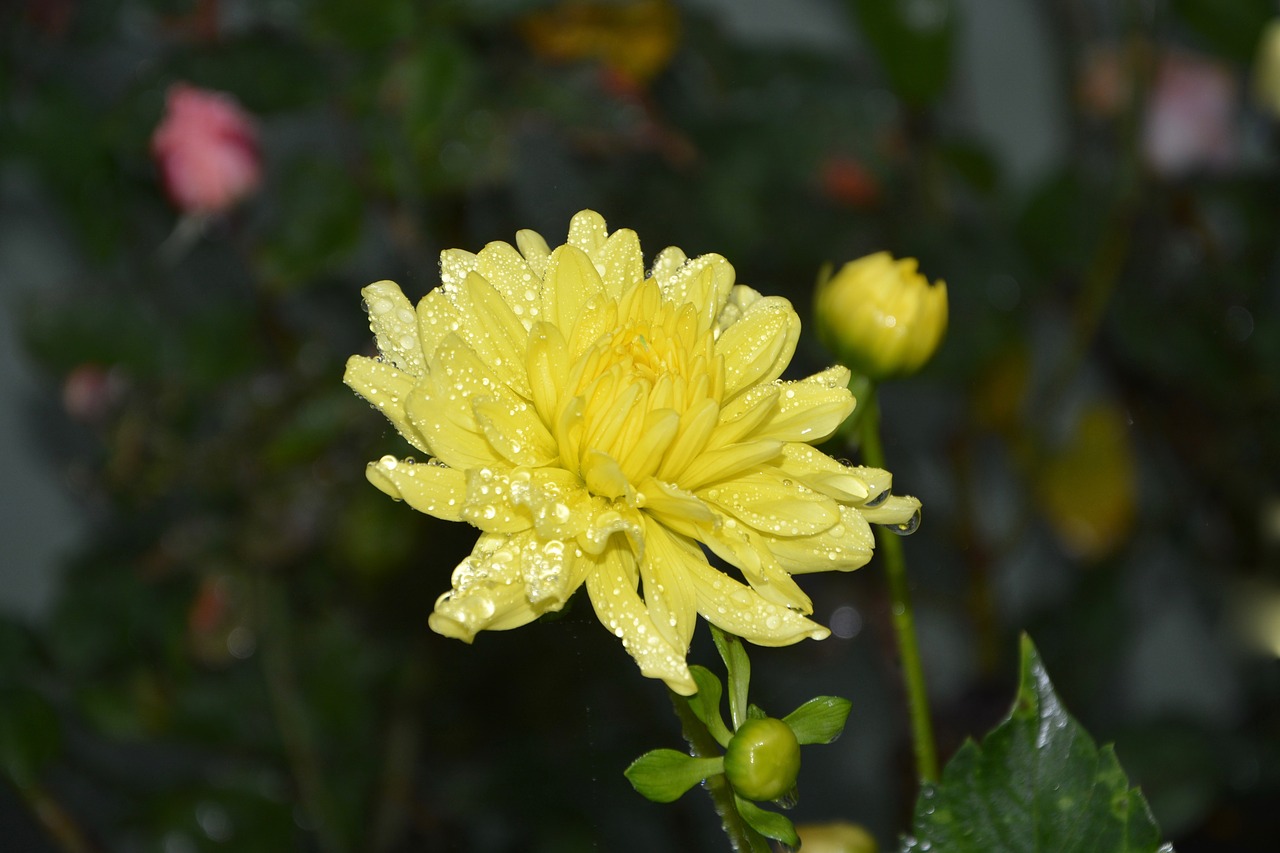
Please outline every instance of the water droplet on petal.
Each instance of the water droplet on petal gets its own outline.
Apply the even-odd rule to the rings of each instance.
[[[909,535],[913,533],[919,528],[921,520],[921,514],[920,510],[916,510],[910,518],[903,522],[895,524],[888,525],[888,529],[897,534],[903,536]]]

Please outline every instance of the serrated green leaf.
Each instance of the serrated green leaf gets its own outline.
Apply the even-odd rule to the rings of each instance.
[[[639,794],[655,802],[673,802],[704,779],[723,772],[723,758],[696,758],[671,749],[655,749],[637,758],[623,773]]]
[[[721,680],[704,667],[694,665],[689,668],[699,690],[687,700],[690,708],[721,747],[727,747],[732,735],[726,726],[721,715],[720,706],[722,694]]]
[[[728,694],[732,723],[735,730],[748,718],[747,710],[748,704],[747,698],[750,678],[750,661],[739,637],[727,633],[712,624],[711,629],[714,642],[726,666],[728,678]]]
[[[800,745],[830,743],[840,735],[844,727],[851,708],[849,700],[832,696],[820,696],[806,702],[782,719],[792,728]]]
[[[917,802],[913,825],[914,837],[904,841],[903,853],[943,849],[951,853],[1036,853],[1152,853],[1172,849],[1160,846],[1159,831],[1140,792],[1130,786],[1110,746],[1098,749],[1089,734],[1065,711],[1029,638],[1023,637],[1020,681],[1017,698],[1009,717],[980,743],[966,742],[946,767],[939,784],[925,786]]]
[[[751,802],[735,794],[735,802],[739,812],[746,823],[762,835],[779,841],[791,848],[798,848],[800,841],[794,826],[790,819],[781,814],[765,810]]]

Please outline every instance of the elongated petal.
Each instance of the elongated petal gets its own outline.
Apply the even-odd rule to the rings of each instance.
[[[777,379],[790,362],[799,338],[800,320],[787,300],[777,297],[764,297],[750,306],[739,321],[728,327],[717,340],[717,351],[725,357],[725,395],[730,399],[746,388]]]
[[[428,446],[437,449],[436,456],[451,467],[465,470],[470,468],[505,463],[501,456],[495,452],[483,435],[466,405],[459,403],[460,395],[448,392],[442,393],[423,385],[412,390],[405,403],[405,412],[412,426],[422,434]]]
[[[503,401],[494,397],[483,397],[474,401],[473,408],[476,421],[486,439],[496,452],[514,465],[541,466],[549,464],[558,457],[558,449],[554,439],[538,417],[532,406],[521,399]]]
[[[390,364],[362,356],[351,356],[347,363],[343,381],[383,413],[402,436],[414,447],[426,453],[431,453],[429,441],[412,423],[406,413],[406,400],[416,387],[413,378]]]
[[[866,470],[847,465],[806,444],[791,442],[784,446],[778,468],[783,476],[793,478],[811,489],[841,501],[860,503],[868,499],[872,492],[861,473]]]
[[[536,273],[526,258],[508,243],[498,241],[489,243],[478,255],[475,269],[499,294],[510,310],[526,330],[539,320],[541,301],[541,273]]]
[[[543,612],[533,607],[526,596],[522,580],[520,554],[526,538],[485,534],[481,536],[471,554],[460,563],[453,573],[453,588],[438,599],[428,622],[430,628],[440,634],[470,643],[480,630],[505,630],[527,624]]]
[[[696,596],[698,612],[705,618],[725,630],[759,645],[776,647],[791,644],[805,638],[821,640],[829,636],[829,630],[789,608],[767,600],[757,592],[707,565],[692,565],[687,572]]]
[[[828,529],[841,520],[836,502],[789,479],[783,479],[769,473],[755,472],[719,483],[700,493],[701,497],[757,530],[779,537],[810,536]]]
[[[499,292],[479,273],[472,273],[464,283],[473,312],[471,320],[477,330],[477,335],[485,338],[488,348],[483,357],[485,362],[502,383],[524,397],[528,397],[530,393],[525,360],[528,338],[527,330]]]
[[[425,372],[426,367],[418,335],[417,315],[412,305],[395,282],[383,280],[365,287],[362,292],[379,352],[396,367],[416,378]]]
[[[385,493],[398,500],[403,500],[416,510],[449,521],[459,521],[466,495],[465,476],[463,472],[435,462],[420,463],[388,456],[367,466],[366,475],[370,482]]]
[[[603,287],[600,277],[589,257],[579,249],[571,245],[563,245],[553,251],[545,274],[542,294],[543,300],[543,318],[563,329],[573,329],[583,304],[592,296],[602,291]]]
[[[753,532],[733,519],[728,519],[718,526],[704,529],[699,538],[719,557],[737,568],[754,590],[773,603],[808,614],[813,610],[812,602],[782,567],[767,547],[768,538],[757,532]]]
[[[535,231],[525,229],[517,232],[517,248],[525,259],[533,273],[539,279],[543,279],[550,257],[551,251],[543,237]]]
[[[815,443],[829,437],[857,405],[847,386],[849,376],[848,369],[834,367],[799,381],[785,381],[777,383],[779,391],[777,411],[757,428],[752,437]],[[725,406],[725,418],[737,417],[768,392],[763,385],[747,390]]]
[[[586,587],[597,616],[609,630],[622,640],[625,649],[636,661],[644,675],[661,679],[675,692],[681,695],[691,695],[698,690],[685,660],[687,649],[674,647],[655,626],[647,608],[637,592],[637,571],[632,554],[623,547],[611,547],[600,556],[593,571],[587,576]]]
[[[705,452],[686,467],[677,480],[685,488],[696,491],[709,484],[732,478],[746,471],[754,469],[778,457],[781,452],[782,442],[768,439],[745,442]]]
[[[646,518],[644,535],[646,546],[644,559],[639,562],[645,604],[656,627],[669,645],[676,649],[687,650],[694,630],[697,612],[697,600],[690,573],[693,567],[700,565],[709,568],[705,556],[694,540],[673,533],[651,518]]]
[[[786,538],[766,538],[765,544],[783,569],[791,574],[798,574],[832,570],[850,571],[865,565],[871,558],[875,540],[867,521],[858,509],[841,503],[839,507],[841,522],[814,536]]]

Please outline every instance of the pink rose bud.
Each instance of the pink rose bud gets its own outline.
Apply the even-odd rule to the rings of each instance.
[[[167,94],[167,113],[152,137],[152,151],[162,172],[167,192],[175,204],[185,212],[214,213],[224,211],[256,189],[261,181],[261,161],[255,120],[229,95],[179,83],[170,87]]]

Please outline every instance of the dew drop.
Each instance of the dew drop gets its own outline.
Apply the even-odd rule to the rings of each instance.
[[[921,520],[921,511],[917,509],[909,519],[901,523],[889,525],[888,528],[896,534],[903,536],[909,535],[913,533],[919,528]]]
[[[868,508],[873,508],[881,505],[891,496],[891,489],[886,488],[884,491],[867,501],[864,506]]]

